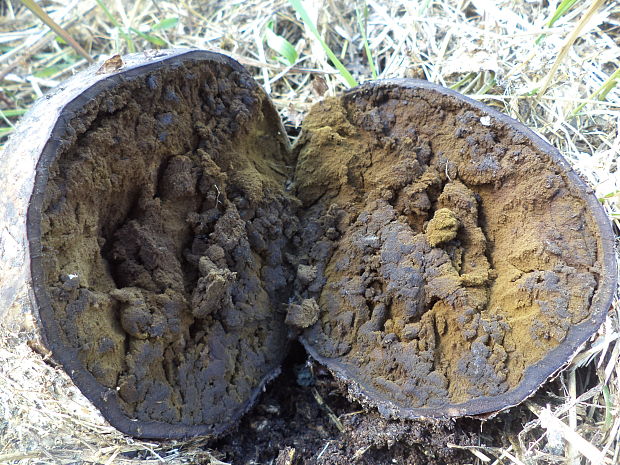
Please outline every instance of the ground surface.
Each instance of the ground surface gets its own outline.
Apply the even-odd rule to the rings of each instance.
[[[24,463],[235,463],[528,463],[617,463],[619,451],[620,409],[618,310],[615,303],[604,326],[562,375],[542,388],[528,403],[488,421],[460,420],[450,425],[387,421],[343,398],[342,389],[317,365],[306,366],[306,355],[299,346],[286,364],[283,374],[270,385],[255,410],[242,421],[239,429],[212,445],[199,442],[154,444],[124,437],[105,424],[54,363],[47,363],[44,348],[27,346],[28,335],[5,321],[0,352],[0,461]],[[620,12],[616,2],[580,2],[549,29],[545,25],[558,4],[554,2],[473,2],[368,2],[367,38],[380,77],[416,77],[451,86],[491,105],[532,127],[557,147],[592,186],[617,225],[620,107],[618,89],[605,87],[605,81],[618,69]],[[310,105],[345,88],[342,79],[329,65],[323,50],[286,2],[256,2],[167,3],[158,2],[108,3],[115,25],[95,2],[45,2],[41,4],[95,57],[154,47],[155,38],[168,45],[223,49],[248,67],[274,100],[293,139],[298,135],[300,122]],[[57,40],[18,2],[2,2],[1,107],[7,119],[3,132],[8,133],[20,112],[42,93],[87,63]],[[329,1],[316,4],[318,31],[358,81],[370,80],[371,70],[362,45],[358,17],[353,4]],[[265,43],[265,26],[272,20],[275,33],[288,38],[300,54],[293,68]]]

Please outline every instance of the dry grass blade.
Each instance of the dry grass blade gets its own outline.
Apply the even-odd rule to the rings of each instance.
[[[573,369],[568,372],[568,389],[569,399],[572,405],[569,411],[569,427],[574,432],[577,428],[577,415],[576,406],[577,408],[576,399],[577,395],[576,378],[576,373]],[[568,441],[565,455],[567,459],[567,463],[570,465],[578,465],[579,462],[578,453],[572,441]],[[544,421],[540,420],[544,428]]]
[[[329,418],[334,424],[340,432],[344,432],[345,428],[339,418],[334,414],[333,410],[329,407],[320,394],[315,388],[312,388],[312,393],[317,403],[321,408],[325,410]]]
[[[556,10],[552,16],[547,23],[547,27],[550,27],[572,7],[578,0],[563,0],[558,6]],[[545,36],[544,32],[536,39],[535,43],[539,44]]]
[[[77,41],[51,18],[34,0],[21,0],[22,3],[38,17],[52,30],[61,37],[79,54],[86,59],[89,63],[93,63],[94,61],[90,55],[83,49]]]
[[[573,429],[558,418],[547,408],[542,408],[528,401],[527,405],[530,410],[537,415],[541,422],[541,424],[546,430],[558,432],[569,445],[585,457],[594,465],[613,464],[610,460],[604,456],[600,450],[586,440]]]
[[[475,446],[462,446],[448,443],[446,447],[458,449],[467,450],[470,452],[477,458],[484,463],[489,463],[492,459],[479,450],[478,451],[479,448]]]
[[[524,462],[510,452],[509,449],[500,449],[492,447],[480,446],[460,446],[453,444],[447,444],[447,446],[451,448],[467,450],[483,463],[489,463],[492,459],[481,451],[485,451],[498,457],[496,461],[492,465],[504,462],[500,462],[503,458],[507,458],[515,465],[526,465]]]
[[[102,0],[96,0],[97,3],[103,11],[109,20],[111,21],[127,44],[128,50],[131,53],[136,51],[134,43],[130,36],[124,29]]]
[[[579,21],[561,48],[554,62],[541,85],[538,91],[538,95],[544,95],[549,87],[554,76],[560,65],[565,58],[572,46],[579,36],[584,27],[587,25],[597,11],[605,2],[605,0],[594,0],[591,5]]]
[[[7,63],[0,71],[0,81],[4,80],[9,74],[22,67],[27,66],[33,61],[32,58],[53,43],[54,33],[47,28],[43,28],[40,30],[33,30],[31,34],[24,40],[0,56],[0,63]],[[64,8],[59,13],[59,17],[63,18],[73,12],[75,5],[71,4]],[[80,9],[78,14],[82,17],[88,17],[93,5],[86,5],[85,8]],[[63,22],[65,27],[72,26],[78,22],[76,16]],[[85,60],[81,63],[77,63],[76,66],[83,66]]]

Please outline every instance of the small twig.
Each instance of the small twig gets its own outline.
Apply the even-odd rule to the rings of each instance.
[[[330,419],[335,425],[340,432],[345,432],[345,427],[329,406],[325,402],[319,392],[314,388],[312,388],[312,393],[319,406],[325,410],[327,414]]]
[[[217,192],[216,200],[215,205],[216,208],[219,202],[220,205],[221,204],[223,203],[219,200],[221,194],[220,190],[216,184],[214,184],[214,186]]]
[[[333,441],[329,440],[325,445],[321,451],[317,456],[317,460],[321,458],[321,457],[327,449],[329,446]]]

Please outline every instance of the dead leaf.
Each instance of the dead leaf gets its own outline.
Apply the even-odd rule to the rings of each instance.
[[[287,117],[291,124],[295,127],[300,127],[302,123],[304,115],[303,112],[298,111],[293,104],[294,103],[290,103],[285,113]]]
[[[328,89],[328,86],[326,81],[322,76],[316,75],[315,75],[313,79],[312,84],[313,90],[317,93],[319,97],[321,97],[325,94]]]
[[[124,64],[122,59],[120,55],[116,54],[110,58],[105,61],[100,68],[95,74],[104,74],[111,73],[120,69]]]

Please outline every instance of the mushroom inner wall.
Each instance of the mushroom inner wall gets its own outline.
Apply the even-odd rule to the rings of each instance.
[[[67,347],[76,348],[83,366],[105,387],[117,392],[122,410],[132,419],[217,427],[236,421],[249,406],[255,390],[279,369],[287,339],[280,303],[288,299],[294,270],[283,260],[297,220],[292,215],[296,201],[284,191],[290,154],[276,128],[277,115],[256,83],[246,75],[222,64],[199,65],[165,68],[98,94],[71,124],[76,136],[69,146],[51,165],[42,214],[42,241],[47,287],[63,341]]]
[[[298,195],[303,204],[297,257],[307,279],[296,282],[296,291],[304,300],[314,299],[320,309],[317,322],[302,334],[306,347],[347,379],[374,403],[382,399],[404,408],[433,408],[503,394],[523,381],[524,371],[561,343],[571,327],[590,317],[590,301],[597,286],[597,229],[580,196],[555,163],[526,137],[454,98],[423,89],[377,88],[328,99],[314,107],[304,121],[304,134],[297,147],[298,158],[296,172]]]
[[[137,420],[190,425],[231,426],[250,405],[264,383],[276,373],[288,347],[286,321],[300,336],[307,349],[371,399],[414,408],[435,408],[500,395],[520,385],[526,370],[563,342],[571,327],[589,318],[600,266],[598,229],[581,196],[558,165],[523,135],[455,98],[422,89],[379,87],[330,98],[314,106],[304,122],[302,136],[292,154],[285,145],[276,114],[262,91],[247,75],[224,65],[189,65],[158,70],[98,94],[70,124],[72,137],[50,167],[41,220],[44,278],[63,344],[77,351],[81,363],[100,384],[117,395],[124,414]]]

